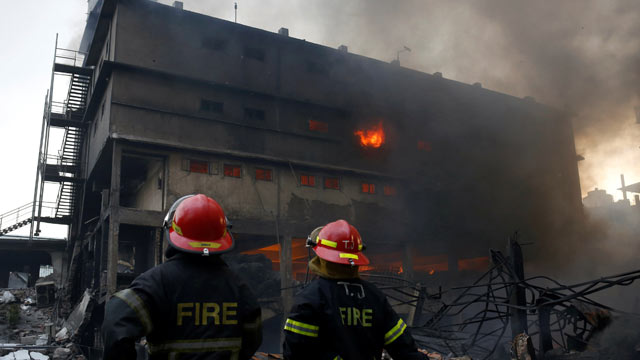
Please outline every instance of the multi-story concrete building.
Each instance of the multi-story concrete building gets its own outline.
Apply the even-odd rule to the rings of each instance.
[[[350,53],[345,45],[334,49],[290,37],[286,29],[273,33],[199,14],[145,0],[106,0],[92,3],[82,50],[86,52],[82,66],[57,66],[54,70],[74,74],[69,99],[78,91],[83,101],[51,116],[50,126],[67,126],[69,135],[81,139],[74,157],[79,169],[63,178],[51,178],[52,171],[61,177],[63,168],[48,166],[49,180],[76,184],[65,189],[72,200],[70,238],[74,245],[70,275],[78,294],[86,287],[97,289],[101,301],[141,272],[162,261],[163,246],[160,227],[165,211],[179,196],[202,192],[218,200],[232,221],[239,252],[265,254],[280,272],[282,288],[290,288],[295,277],[303,278],[307,254],[303,241],[313,228],[339,218],[347,219],[361,231],[373,264],[367,271],[393,271],[417,278],[431,274],[449,274],[486,267],[488,247],[502,247],[506,237],[517,229],[542,244],[560,239],[582,214],[576,155],[570,121],[565,114],[527,99],[522,99],[444,78],[440,73],[428,74]],[[283,290],[285,308],[292,290]]]

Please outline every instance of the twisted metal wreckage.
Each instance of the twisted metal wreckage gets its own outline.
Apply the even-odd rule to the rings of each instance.
[[[444,293],[440,290],[435,294],[429,294],[424,286],[390,276],[368,275],[367,279],[375,283],[388,295],[394,306],[410,306],[409,316],[413,326],[412,331],[419,346],[449,356],[469,355],[474,359],[484,359],[495,358],[499,353],[508,354],[507,347],[514,346],[522,336],[537,340],[537,352],[530,341],[524,345],[529,347],[528,352],[539,359],[548,351],[559,348],[564,352],[585,350],[590,339],[610,323],[612,314],[638,316],[620,311],[590,299],[589,295],[616,286],[628,286],[640,277],[640,270],[633,271],[571,285],[564,285],[546,276],[524,278],[522,262],[522,252],[516,235],[509,240],[509,255],[505,256],[499,251],[491,250],[491,267],[471,285],[456,287]],[[453,300],[443,301],[444,296]]]

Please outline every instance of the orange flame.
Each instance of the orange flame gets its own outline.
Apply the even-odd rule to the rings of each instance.
[[[435,273],[435,268],[434,270],[433,268],[429,270],[428,273],[430,275],[436,274]]]
[[[379,148],[385,141],[385,133],[382,124],[382,120],[378,124],[369,129],[355,131],[354,134],[359,137],[360,143],[362,146],[367,147]]]

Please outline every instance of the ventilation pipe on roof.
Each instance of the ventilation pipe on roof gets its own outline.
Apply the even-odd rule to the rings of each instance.
[[[348,47],[345,45],[340,45],[338,48],[338,50],[344,52],[348,52]]]
[[[476,82],[472,85],[475,87],[482,88],[482,84],[480,82]]]
[[[278,30],[278,34],[284,36],[288,37],[289,35],[289,30],[286,28],[282,27]]]
[[[175,8],[181,10],[183,10],[183,2],[181,1],[174,1],[173,6]]]
[[[434,73],[433,74],[434,77],[442,78],[442,73],[440,72],[436,72]]]

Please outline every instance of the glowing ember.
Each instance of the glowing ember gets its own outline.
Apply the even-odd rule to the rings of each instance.
[[[354,132],[354,135],[358,136],[362,146],[367,147],[379,148],[385,141],[385,135],[382,124],[382,120],[378,124],[369,129],[359,130]]]
[[[436,274],[435,273],[435,269],[430,269],[428,273],[430,275]]]

